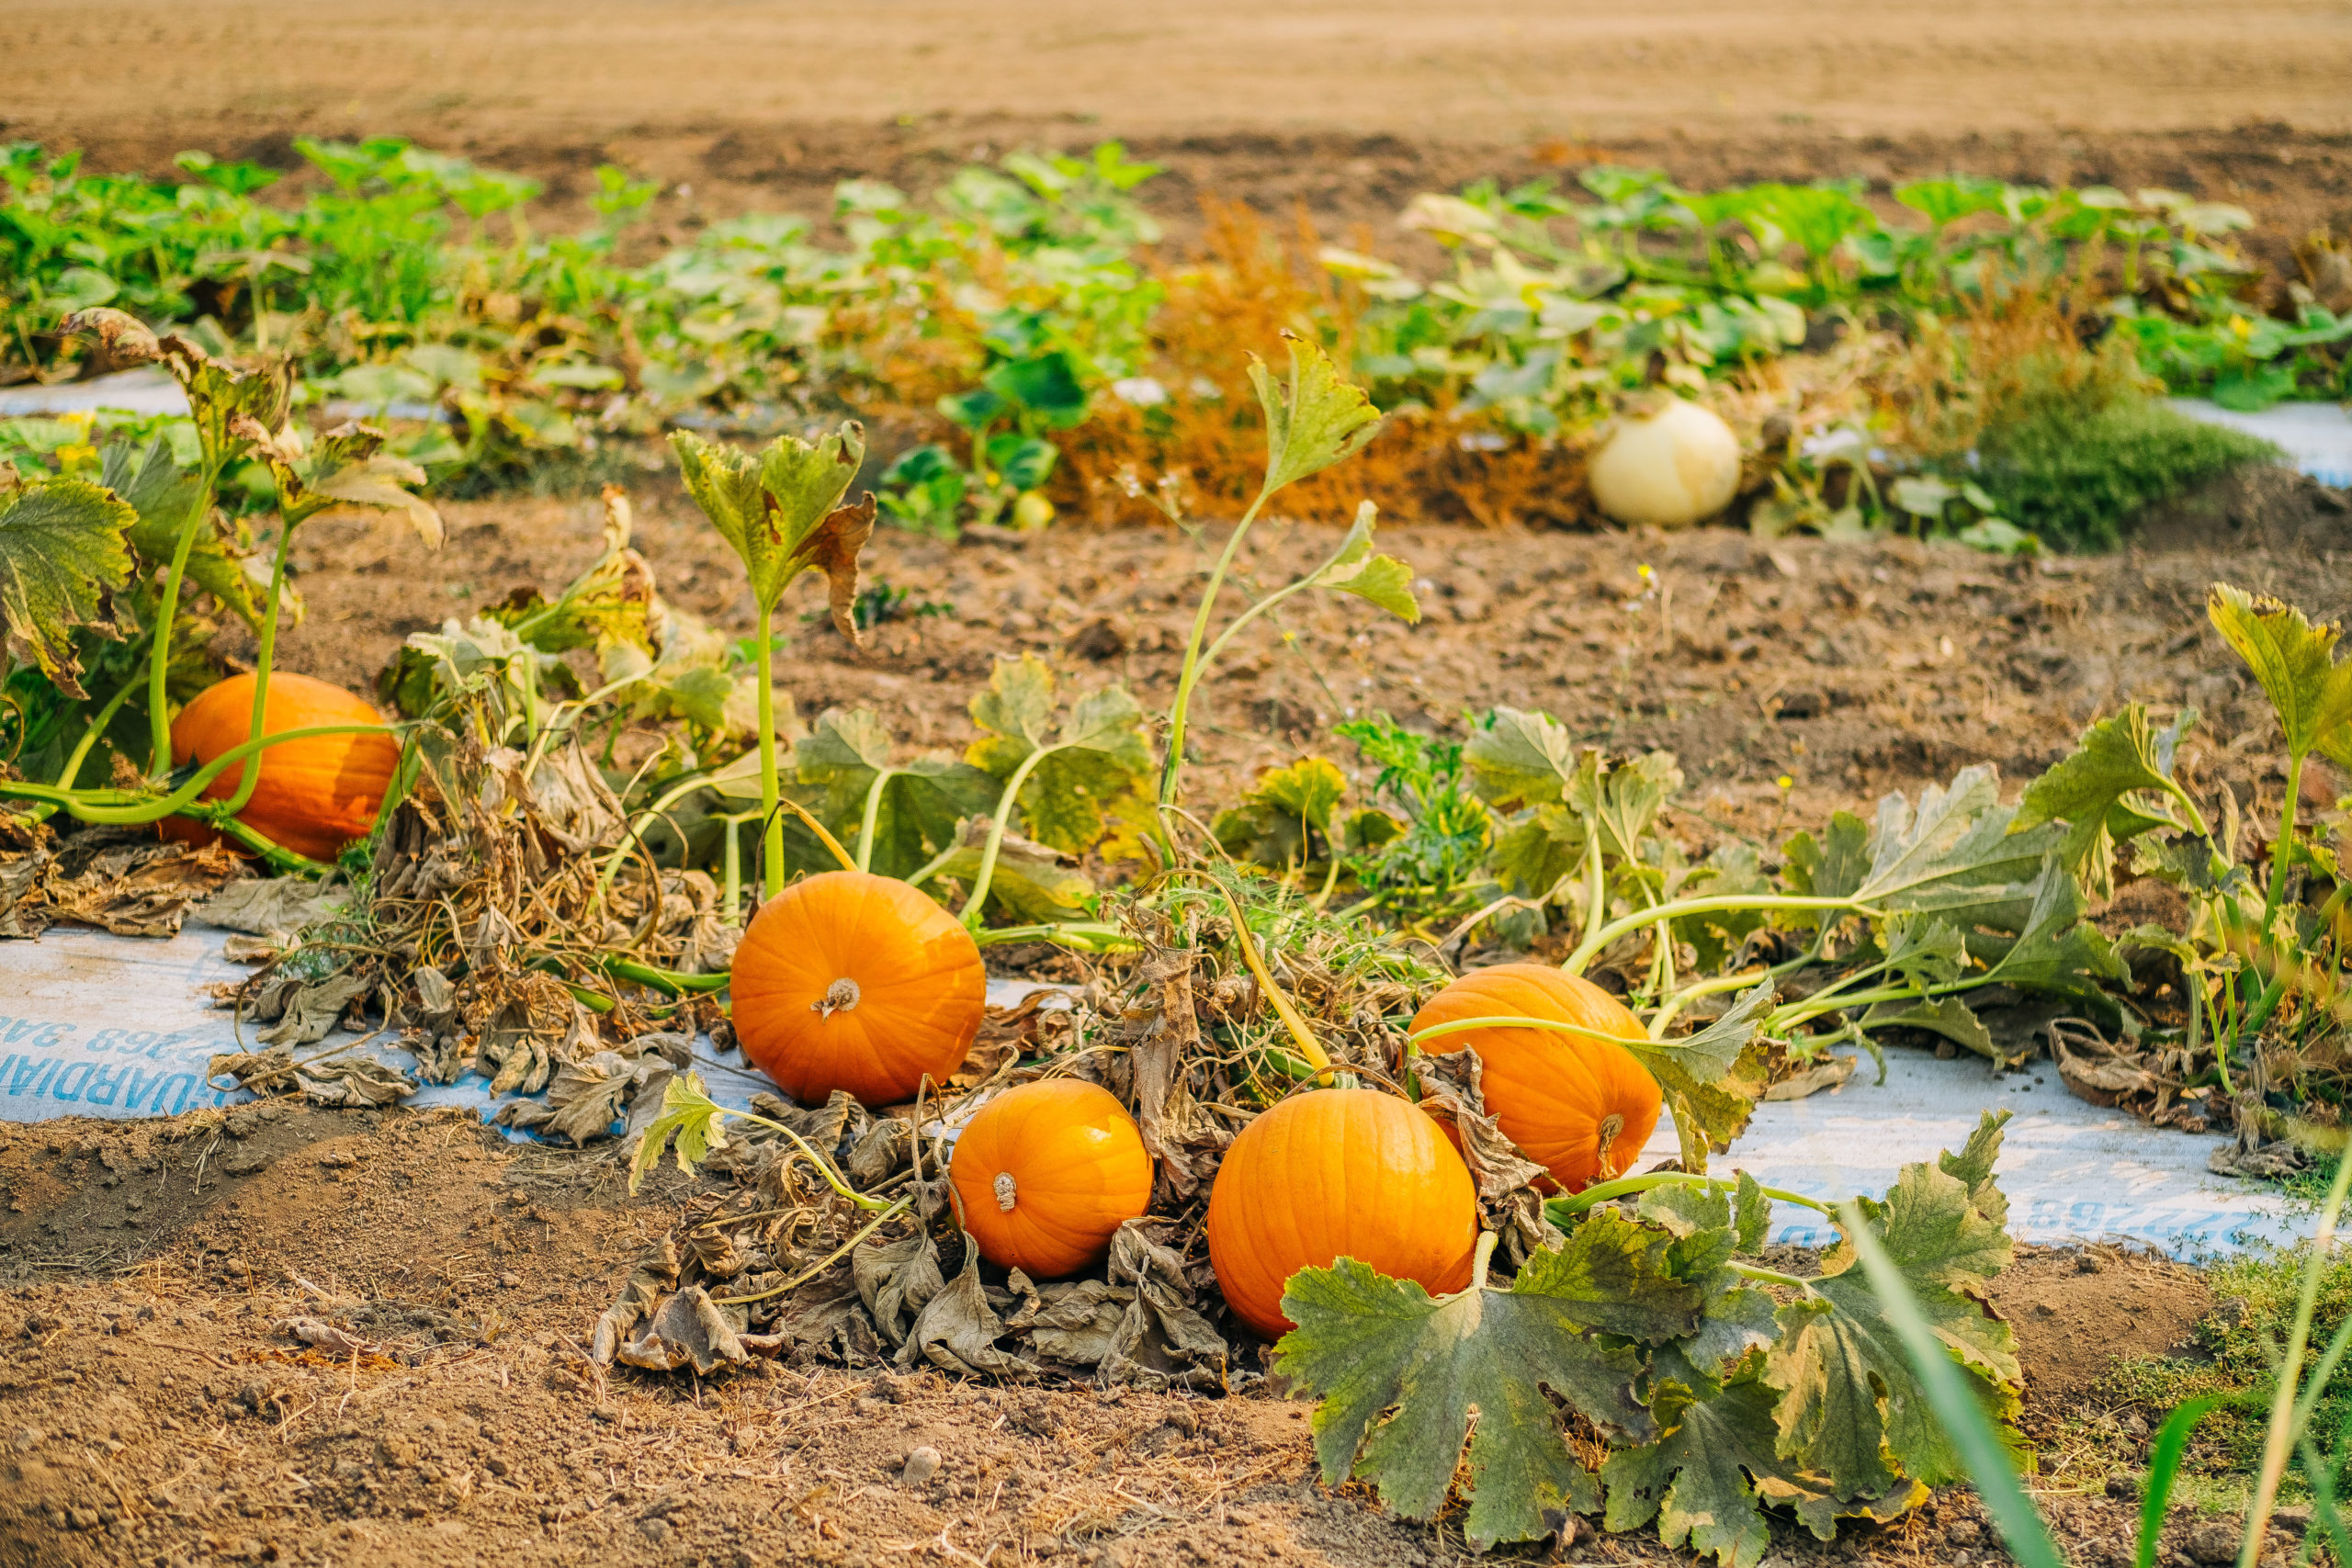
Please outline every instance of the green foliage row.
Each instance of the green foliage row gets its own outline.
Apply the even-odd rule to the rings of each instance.
[[[93,174],[32,142],[0,148],[0,378],[60,372],[74,352],[55,330],[72,310],[112,304],[157,325],[182,324],[216,354],[252,348],[292,353],[308,399],[433,416],[396,446],[443,480],[521,472],[679,423],[761,433],[847,413],[918,410],[958,433],[901,455],[878,485],[886,515],[941,534],[972,521],[1041,525],[1059,446],[1113,404],[1153,425],[1198,390],[1200,367],[1166,358],[1155,226],[1134,195],[1157,171],[1107,142],[1082,159],[1022,153],[959,171],[926,200],[865,179],[836,188],[828,238],[806,217],[760,212],[716,223],[641,264],[622,259],[658,188],[602,167],[587,230],[543,233],[530,222],[536,183],[394,140],[296,143],[313,177],[300,202],[274,201],[275,171],[186,152],[176,179]],[[1655,171],[1590,168],[1570,192],[1547,182],[1416,197],[1405,221],[1450,251],[1450,271],[1421,278],[1384,259],[1327,247],[1317,259],[1337,286],[1313,323],[1385,411],[1437,410],[1511,441],[1588,428],[1620,390],[1659,378],[1690,388],[1799,347],[1838,323],[1967,315],[2012,290],[2075,279],[2147,374],[2241,408],[2289,397],[2342,397],[2352,323],[2311,304],[2292,324],[2267,319],[2245,301],[2254,276],[2226,238],[2249,221],[2243,210],[2162,190],[2046,189],[1962,176],[1903,185],[1890,220],[1854,181],[1686,191]],[[2245,451],[2139,410],[2103,423],[2098,450],[2133,470],[2102,499],[2072,501],[2051,443],[2030,427],[2009,437],[1995,494],[2018,522],[2073,543],[2101,543],[2126,503]],[[56,467],[77,432],[55,422],[12,437],[20,468]],[[1835,526],[1800,507],[1787,525]],[[1860,520],[1905,523],[1891,504]]]

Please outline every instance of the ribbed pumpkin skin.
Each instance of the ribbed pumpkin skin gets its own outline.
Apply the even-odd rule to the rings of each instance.
[[[290,741],[262,751],[256,789],[239,818],[279,844],[315,860],[331,861],[347,842],[371,830],[399,760],[399,744],[387,734],[346,734]],[[254,675],[232,676],[209,687],[184,707],[170,728],[175,763],[208,762],[249,740]],[[272,673],[266,698],[264,734],[326,725],[383,723],[383,716],[368,702],[334,685],[299,673]],[[165,837],[207,843],[217,836],[209,827],[175,817],[160,824]],[[241,761],[225,770],[204,791],[206,799],[224,799],[233,795],[249,762]]]
[[[1657,1083],[1631,1052],[1596,1041],[1535,1029],[1492,1029],[1447,1035],[1419,1047],[1436,1055],[1476,1045],[1481,1059],[1484,1099],[1503,1133],[1571,1193],[1630,1168],[1657,1122],[1662,1099]],[[1646,1037],[1640,1021],[1617,999],[1593,983],[1547,965],[1516,963],[1475,970],[1453,982],[1427,1003],[1411,1021],[1413,1032],[1460,1020],[1505,1016],[1549,1019],[1631,1039]],[[1620,1124],[1604,1137],[1604,1123],[1613,1115]]]
[[[1067,1277],[1102,1260],[1119,1226],[1148,1211],[1154,1170],[1136,1124],[1114,1095],[1094,1084],[1063,1077],[1023,1084],[991,1099],[960,1133],[949,1165],[965,1226],[989,1261],[1042,1280]]]
[[[1392,1278],[1417,1280],[1434,1295],[1457,1291],[1468,1283],[1477,1228],[1475,1190],[1464,1164],[1426,1112],[1396,1096],[1367,1089],[1335,1089],[1296,1093],[1251,1122],[1229,1145],[1216,1179],[1205,1226],[1213,1267],[1225,1297],[1236,1314],[1269,1341],[1295,1326],[1280,1309],[1284,1286],[1295,1272],[1349,1256]]]
[[[730,980],[734,1027],[746,1055],[800,1104],[820,1104],[838,1088],[871,1107],[910,1100],[925,1075],[940,1085],[965,1061],[984,1013],[986,979],[977,945],[967,931],[934,901],[903,881],[842,870],[807,877],[760,907],[738,948]],[[839,980],[854,986],[854,1003],[825,1011],[825,1000]]]

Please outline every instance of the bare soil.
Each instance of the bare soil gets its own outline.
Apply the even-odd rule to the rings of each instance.
[[[1463,715],[1501,705],[1548,710],[1587,742],[1674,750],[1690,781],[1679,829],[1701,846],[1728,829],[1770,841],[1896,787],[1913,793],[1972,763],[1994,762],[2014,787],[2064,754],[2086,722],[2129,701],[2197,705],[2204,715],[2187,764],[2204,784],[2229,783],[2245,802],[2277,786],[2267,707],[2203,617],[2205,591],[2215,579],[2288,596],[2317,618],[2352,609],[2352,518],[2340,497],[2282,470],[2256,470],[2177,504],[2120,555],[2017,562],[1901,538],[1854,547],[1800,538],[1767,546],[1729,529],[1597,535],[1433,526],[1383,531],[1382,547],[1415,564],[1425,618],[1410,627],[1340,596],[1305,596],[1242,633],[1204,688],[1190,792],[1195,801],[1226,804],[1261,771],[1316,750],[1351,768],[1352,750],[1326,733],[1335,720],[1381,710],[1415,728],[1459,729]],[[802,621],[779,678],[804,720],[832,705],[872,705],[909,748],[960,750],[975,737],[965,706],[998,656],[1033,650],[1057,666],[1069,692],[1125,680],[1149,711],[1165,711],[1217,527],[1203,546],[1175,532],[1060,530],[1023,540],[942,544],[885,528],[866,552],[866,581],[908,590],[901,610],[854,650],[823,620],[818,590],[803,585],[786,607]],[[310,615],[280,642],[287,665],[364,691],[406,635],[493,603],[517,585],[556,590],[599,549],[596,502],[516,499],[447,505],[450,543],[431,556],[389,524],[327,518],[308,525],[294,559]],[[666,479],[638,492],[639,540],[673,603],[748,633],[752,612],[739,563]],[[1264,526],[1244,550],[1244,575],[1270,586],[1323,558],[1337,538],[1328,525]]]
[[[713,1382],[592,1368],[582,1352],[594,1316],[641,1250],[666,1229],[682,1189],[674,1173],[632,1201],[612,1155],[517,1148],[454,1112],[323,1112],[268,1103],[157,1122],[67,1122],[0,1129],[0,1564],[343,1563],[892,1563],[908,1557],[1001,1564],[1286,1563],[1396,1568],[1468,1560],[1454,1517],[1428,1528],[1393,1520],[1352,1486],[1332,1495],[1314,1481],[1306,1404],[1269,1395],[1214,1397],[974,1385],[923,1372],[768,1364]],[[2029,1429],[2051,1436],[2134,1413],[2086,1410],[2084,1395],[2115,1357],[2173,1351],[2211,1303],[2194,1272],[2113,1252],[2031,1251],[1996,1282],[1995,1302],[2015,1322],[2027,1373]],[[1791,1562],[1955,1563],[1993,1545],[1973,1499],[1951,1491],[1895,1528],[1846,1532],[1836,1551],[1788,1531],[1775,1547]],[[2063,1505],[2062,1528],[2085,1562],[2131,1530],[2132,1506],[2098,1493]],[[1559,1556],[1588,1562],[1669,1561],[1653,1540],[1580,1540]],[[337,1356],[302,1346],[286,1327],[300,1317],[330,1322],[366,1342]],[[927,1480],[907,1480],[908,1456],[928,1447],[940,1461]]]

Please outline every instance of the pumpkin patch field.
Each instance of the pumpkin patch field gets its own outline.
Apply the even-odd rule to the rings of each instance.
[[[2341,1563],[2352,1289],[2333,1241],[2348,1195],[2352,788],[2352,500],[2215,413],[2332,412],[2352,391],[2352,215],[2328,135],[2151,128],[2098,143],[1808,136],[1792,108],[1746,154],[1642,128],[1469,154],[1319,127],[1229,146],[1158,121],[897,122],[787,177],[713,146],[699,167],[747,175],[698,200],[654,130],[594,152],[489,137],[503,111],[459,99],[430,141],[354,131],[255,140],[243,100],[187,112],[214,151],[153,150],[48,108],[0,167],[0,1108],[48,1039],[7,1007],[8,956],[67,926],[226,954],[200,1106],[170,1118],[0,1121],[0,1564],[102,1563]],[[2046,1075],[2153,1146],[2199,1137],[2216,1180],[2270,1185],[2315,1244],[2184,1258],[2112,1234],[2028,1247],[2007,1178],[2047,1144],[2004,1096]],[[1758,1107],[1820,1097],[1867,1113],[1890,1068],[1944,1064],[1983,1089],[1953,1137],[1914,1139],[1891,1181],[1826,1192],[1758,1156]]]

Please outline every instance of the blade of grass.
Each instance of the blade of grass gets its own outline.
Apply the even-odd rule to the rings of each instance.
[[[1928,1327],[1904,1279],[1869,1228],[1858,1204],[1849,1202],[1840,1209],[1842,1222],[1890,1323],[1894,1326],[1939,1421],[1967,1465],[1980,1496],[2011,1554],[2023,1568],[2063,1568],[2063,1558],[2022,1487],[2007,1453],[1965,1383],[1950,1352]]]
[[[2152,1448],[2136,1553],[2136,1568],[2155,1568],[2160,1537],[2170,1498],[2193,1427],[2210,1411],[2227,1402],[2227,1395],[2212,1394],[2190,1399],[2175,1407],[2164,1423]]]
[[[2305,1267],[2296,1312],[2279,1365],[2278,1386],[2273,1396],[2261,1465],[2238,1561],[2240,1568],[2255,1568],[2278,1489],[2297,1436],[2297,1394],[2320,1288],[2333,1247],[2336,1227],[2352,1181],[2352,1153],[2341,1160],[2325,1200]]]

